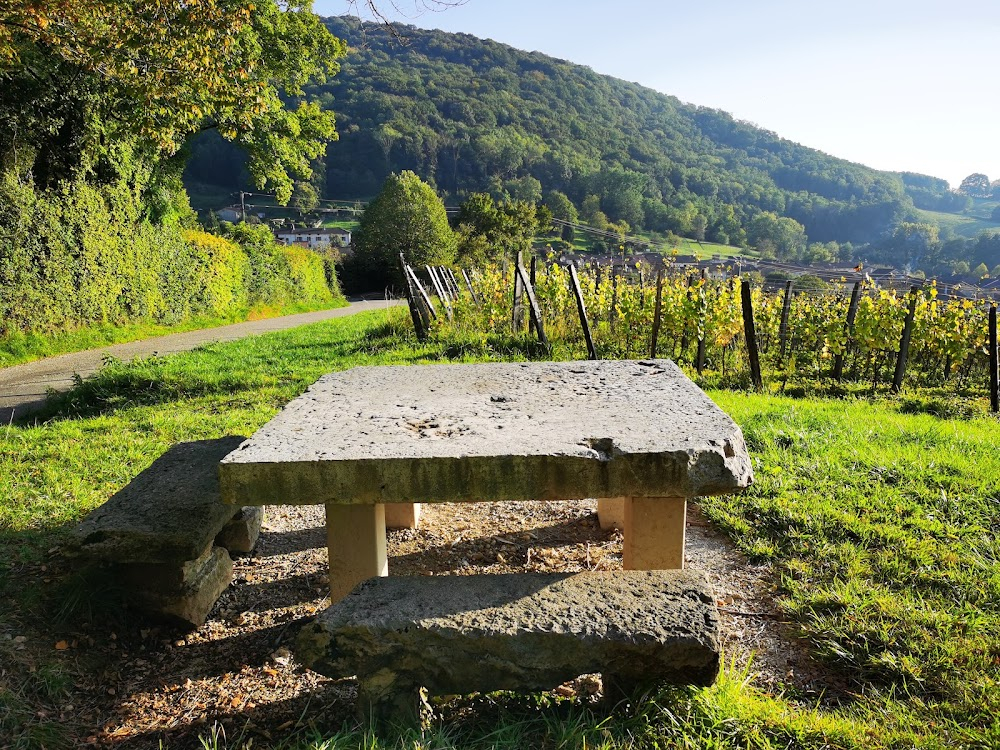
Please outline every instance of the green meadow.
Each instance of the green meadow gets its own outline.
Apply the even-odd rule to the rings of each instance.
[[[647,695],[628,711],[601,709],[548,695],[496,697],[448,711],[430,728],[381,734],[348,720],[340,732],[275,734],[272,745],[301,748],[951,748],[987,748],[1000,746],[1000,541],[1000,465],[996,419],[978,411],[923,413],[918,399],[802,398],[712,389],[709,395],[742,426],[754,463],[756,483],[742,495],[703,499],[702,510],[754,564],[767,564],[778,593],[780,615],[794,624],[794,636],[836,684],[850,687],[836,702],[788,690],[766,693],[753,682],[753,671],[727,663],[716,686],[702,689],[671,689]],[[0,601],[0,634],[26,618],[45,618],[66,604],[51,589],[20,586],[19,571],[38,565],[73,525],[176,442],[252,433],[324,372],[360,365],[433,363],[524,358],[519,342],[498,337],[460,346],[446,340],[414,341],[405,309],[368,313],[162,358],[109,363],[99,375],[53,401],[48,412],[32,423],[0,426]],[[29,672],[0,676],[0,747],[71,747],[81,743],[89,728],[51,718],[53,702],[72,700],[73,672],[54,654]],[[232,747],[216,734],[204,733],[204,747]],[[0,640],[0,664],[8,655],[9,642]]]

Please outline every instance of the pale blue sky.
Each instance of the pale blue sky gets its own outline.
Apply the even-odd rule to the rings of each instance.
[[[381,5],[393,18],[422,27],[464,32],[590,66],[595,71],[634,81],[695,104],[718,107],[800,143],[881,169],[916,171],[948,179],[955,187],[965,175],[978,171],[1000,180],[1000,151],[996,136],[1000,113],[996,73],[1000,59],[1000,3],[996,0],[762,0],[667,0],[660,2],[637,0],[473,0],[441,12],[421,11],[421,0],[383,0]],[[346,12],[346,0],[317,0],[314,9],[323,16]]]

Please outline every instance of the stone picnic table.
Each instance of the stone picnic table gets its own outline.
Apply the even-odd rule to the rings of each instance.
[[[325,504],[332,601],[340,600],[365,578],[388,575],[385,535],[386,509],[415,523],[417,504],[436,502],[545,501],[597,498],[601,524],[624,527],[623,562],[627,570],[683,569],[687,498],[738,491],[752,483],[751,464],[740,428],[669,360],[546,362],[361,367],[325,375],[219,464],[222,500],[239,505]]]

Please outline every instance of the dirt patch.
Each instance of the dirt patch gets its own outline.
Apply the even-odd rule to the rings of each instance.
[[[72,729],[74,745],[110,745],[133,748],[198,747],[197,735],[225,731],[229,741],[252,738],[258,746],[307,726],[336,730],[353,717],[354,683],[330,680],[299,668],[288,649],[300,626],[328,604],[324,514],[321,506],[269,508],[261,537],[254,554],[236,560],[234,584],[222,595],[205,626],[187,635],[137,622],[96,625],[50,634],[34,633],[25,617],[11,618],[0,636],[0,678],[9,684],[57,664],[60,673],[72,676],[72,684],[57,690],[39,689],[34,720],[59,720]],[[390,571],[395,575],[439,575],[525,571],[560,572],[621,569],[621,534],[599,530],[594,500],[545,503],[500,503],[425,506],[420,529],[389,532]],[[774,605],[772,575],[767,567],[749,565],[693,506],[689,512],[687,565],[710,574],[721,608],[726,658],[750,667],[753,682],[768,692],[785,691],[815,700],[832,684],[792,635]],[[43,585],[59,575],[57,562],[50,568],[14,572],[24,585]],[[562,687],[559,693],[594,692],[593,679]]]

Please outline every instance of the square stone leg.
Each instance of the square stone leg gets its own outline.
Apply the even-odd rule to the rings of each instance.
[[[597,510],[599,523],[602,530],[608,530],[612,528],[616,528],[623,531],[625,527],[625,502],[626,498],[600,498],[597,502]]]
[[[385,511],[385,526],[389,529],[414,529],[418,527],[421,510],[421,505],[418,503],[389,503],[384,505]]]
[[[625,524],[623,550],[623,567],[627,570],[651,570],[682,569],[684,565],[686,498],[661,498],[626,498],[624,504]]]
[[[386,551],[385,516],[383,505],[352,505],[327,503],[326,510],[327,537],[330,570],[329,575],[332,602],[337,602],[345,596],[359,583],[369,578],[389,575]]]

